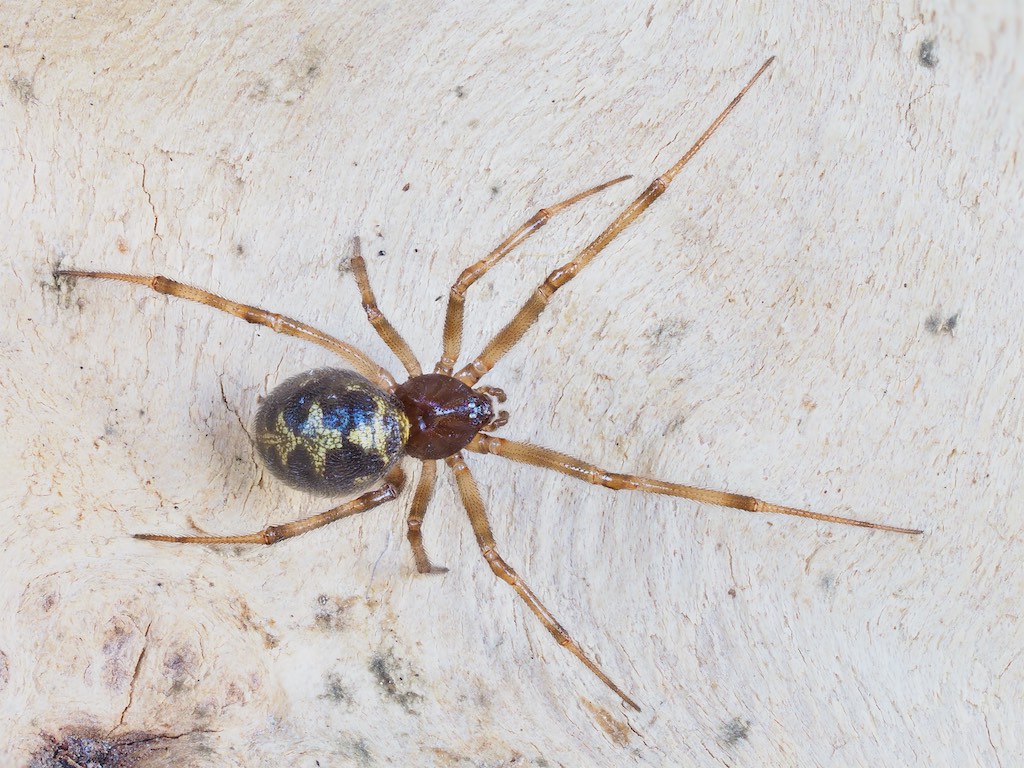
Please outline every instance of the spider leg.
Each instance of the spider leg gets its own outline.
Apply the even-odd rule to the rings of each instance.
[[[454,376],[471,387],[485,374],[516,344],[544,310],[557,290],[572,279],[664,192],[675,177],[704,144],[774,59],[770,57],[761,67],[684,155],[669,169],[655,180],[617,216],[615,220],[571,261],[555,269],[535,291],[508,324],[491,339],[477,358],[461,369]]]
[[[521,578],[499,555],[477,485],[460,452],[444,459],[455,474],[457,485],[472,526],[481,553],[496,576],[510,585],[555,639],[557,643],[578,658],[586,667],[633,709],[640,711],[640,707],[615,684],[585,653],[579,645],[565,630]]]
[[[267,327],[276,332],[305,340],[321,346],[335,353],[358,372],[389,392],[394,390],[396,384],[394,379],[387,371],[358,349],[306,324],[279,314],[224,298],[211,292],[164,277],[85,270],[58,270],[55,275],[64,277],[114,280],[146,286],[159,293],[200,303],[233,315],[249,322]]]
[[[340,519],[367,511],[382,504],[397,498],[405,482],[404,474],[400,468],[396,467],[387,475],[385,484],[375,490],[365,493],[330,510],[296,521],[280,525],[270,526],[257,533],[231,536],[174,536],[154,534],[134,534],[134,538],[143,540],[190,544],[253,544],[272,545],[327,525]]]
[[[436,474],[436,461],[425,459],[422,463],[422,472],[413,499],[407,521],[407,537],[413,552],[417,567],[418,573],[447,573],[447,568],[432,565],[423,544],[421,530],[427,507],[434,490]]]
[[[354,275],[361,294],[362,304],[369,321],[381,338],[404,366],[411,378],[422,374],[422,367],[406,341],[390,322],[379,308],[371,288],[366,267],[366,263],[362,256],[359,237],[354,237],[354,251],[351,262]]]
[[[524,224],[507,238],[487,256],[464,270],[451,288],[443,332],[443,350],[442,357],[435,367],[435,372],[450,375],[461,350],[465,299],[465,294],[469,287],[484,275],[496,264],[548,222],[551,217],[576,203],[613,185],[632,177],[625,175],[601,184],[549,207],[540,209]]]
[[[856,526],[904,534],[921,534],[922,530],[899,527],[824,514],[772,504],[753,497],[679,484],[627,474],[606,471],[581,460],[556,451],[529,444],[478,434],[466,448],[470,451],[500,456],[510,460],[560,472],[592,484],[615,490],[632,490],[689,499],[699,502],[751,512],[785,514],[832,523]]]

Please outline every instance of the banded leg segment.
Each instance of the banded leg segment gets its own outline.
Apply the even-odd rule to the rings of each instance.
[[[422,472],[413,499],[409,514],[407,518],[407,537],[410,544],[419,573],[445,573],[449,569],[433,565],[426,552],[422,538],[422,526],[427,507],[434,491],[436,475],[436,460],[422,460]]]
[[[414,377],[423,373],[420,364],[406,341],[385,316],[378,306],[370,284],[365,261],[362,256],[359,236],[355,237],[353,255],[351,261],[354,276],[361,295],[362,305],[369,321],[379,335],[403,365],[410,377]]]
[[[662,194],[680,171],[707,141],[774,59],[770,57],[683,156],[670,168],[655,180],[617,216],[615,220],[571,261],[554,270],[535,291],[513,318],[485,347],[478,357],[460,370],[454,376],[471,387],[485,374],[520,340],[546,307],[557,290],[572,279]]]
[[[436,373],[451,375],[461,350],[464,314],[465,294],[469,287],[488,272],[491,268],[543,226],[556,214],[578,202],[611,186],[632,177],[625,175],[591,188],[557,204],[538,210],[529,220],[507,238],[487,256],[464,270],[451,288],[443,332],[443,354],[435,368]]]
[[[404,473],[397,467],[386,476],[384,485],[325,512],[283,525],[271,526],[252,534],[228,536],[174,536],[154,534],[134,534],[134,538],[143,540],[190,544],[253,544],[272,545],[327,525],[340,519],[367,511],[382,504],[397,498],[405,482]]]
[[[306,324],[293,319],[261,308],[227,299],[208,291],[161,276],[153,276],[85,270],[58,270],[55,274],[62,277],[115,280],[145,286],[158,293],[199,303],[238,317],[250,323],[265,326],[278,333],[295,337],[321,346],[335,353],[358,372],[389,392],[394,390],[396,383],[391,374],[358,349]]]
[[[477,485],[460,452],[444,459],[454,473],[459,491],[482,555],[496,576],[510,585],[551,634],[559,645],[565,648],[584,664],[588,669],[621,698],[624,703],[639,712],[640,707],[591,660],[554,617],[517,573],[499,555]]]
[[[905,528],[819,513],[772,504],[753,497],[604,470],[584,461],[559,452],[529,444],[478,434],[466,448],[470,451],[500,456],[510,460],[552,470],[587,482],[614,490],[631,490],[689,499],[699,502],[751,512],[791,515],[830,523],[849,525],[905,534],[921,534],[922,530]]]

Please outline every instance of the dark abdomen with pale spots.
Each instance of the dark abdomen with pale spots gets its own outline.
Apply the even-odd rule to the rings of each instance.
[[[409,422],[396,398],[352,371],[333,369],[319,369],[297,375],[275,388],[261,404],[254,423],[254,441],[258,454],[271,473],[294,488],[322,495],[344,495],[361,492],[377,481],[400,460],[409,434]]]

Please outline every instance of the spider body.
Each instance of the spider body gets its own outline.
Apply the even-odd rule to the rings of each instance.
[[[258,455],[273,475],[291,487],[318,495],[337,496],[361,492],[380,480],[401,458],[410,433],[410,422],[396,397],[353,371],[326,368],[300,373],[277,386],[261,404],[253,423],[253,441]]]
[[[405,454],[417,459],[443,459],[465,448],[479,432],[497,422],[488,392],[499,392],[491,388],[479,393],[453,377],[437,373],[415,376],[388,392],[351,370],[325,368],[300,373],[277,386],[262,403],[253,422],[253,442],[260,459],[274,476],[294,488],[319,495],[338,496],[361,492],[383,478]]]
[[[491,268],[557,214],[585,198],[630,177],[624,176],[597,186],[539,211],[482,259],[464,270],[451,287],[442,338],[442,353],[433,373],[424,374],[416,356],[377,306],[356,237],[352,268],[368,320],[409,374],[402,384],[361,350],[300,321],[163,277],[87,270],[59,270],[56,276],[107,279],[142,285],[163,294],[201,303],[242,319],[324,347],[345,361],[351,370],[325,369],[307,372],[286,381],[268,395],[257,413],[254,440],[257,452],[273,474],[294,487],[322,495],[361,494],[325,512],[244,535],[193,535],[135,534],[142,540],[193,544],[274,544],[396,499],[406,483],[400,460],[406,455],[421,460],[421,470],[407,518],[407,536],[419,573],[444,572],[429,561],[420,532],[435,485],[438,459],[443,459],[453,475],[482,557],[497,577],[511,586],[554,638],[630,707],[640,708],[583,650],[499,553],[473,473],[464,459],[464,452],[494,455],[515,462],[551,470],[604,488],[658,494],[746,511],[777,514],[914,535],[922,531],[862,521],[773,504],[748,496],[606,470],[552,449],[483,434],[505,425],[509,414],[495,410],[491,401],[504,402],[502,390],[476,384],[524,336],[561,287],[571,280],[666,190],[671,182],[772,62],[770,58],[681,158],[657,178],[573,259],[552,271],[504,328],[464,368],[454,369],[461,352],[466,290]]]
[[[416,376],[397,386],[395,393],[410,424],[410,434],[405,449],[408,455],[421,459],[443,459],[465,448],[480,431],[495,422],[495,414],[489,397],[474,390],[452,376],[435,373]]]

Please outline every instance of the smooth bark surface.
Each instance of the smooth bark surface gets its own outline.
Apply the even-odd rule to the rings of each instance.
[[[88,737],[136,753],[144,766],[519,766],[1012,765],[1024,761],[1020,603],[1024,535],[1022,366],[1024,43],[1017,3],[857,6],[834,14],[810,3],[741,6],[613,3],[421,4],[96,4],[48,2],[3,7],[0,235],[7,257],[0,275],[0,520],[0,764],[20,766]],[[165,275],[305,322],[365,351],[397,376],[402,368],[367,321],[348,263],[358,234],[378,304],[423,362],[439,359],[445,302],[453,282],[540,208],[625,173],[634,176],[557,217],[467,291],[461,365],[477,354],[553,268],[569,259],[693,141],[769,54],[777,61],[664,196],[557,296],[533,328],[482,382],[506,390],[511,420],[497,435],[544,445],[611,469],[753,495],[801,508],[925,529],[918,538],[714,508],[676,499],[618,493],[491,456],[467,455],[502,555],[586,651],[643,709],[634,713],[557,643],[484,562],[446,470],[422,524],[425,551],[446,574],[417,574],[405,525],[420,467],[410,460],[401,500],[272,547],[190,547],[134,540],[132,533],[242,534],[326,510],[333,503],[287,490],[258,466],[247,433],[260,396],[296,372],[338,363],[327,350],[137,286],[103,282],[56,283],[58,267]]]

